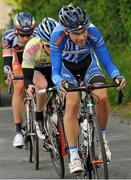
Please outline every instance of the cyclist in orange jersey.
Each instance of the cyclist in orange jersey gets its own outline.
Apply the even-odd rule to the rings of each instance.
[[[37,30],[35,28],[35,21],[31,14],[29,13],[23,12],[19,12],[14,18],[14,24],[13,28],[10,29],[5,32],[2,38],[3,53],[4,65],[5,79],[5,83],[8,84],[12,82],[13,76],[22,76],[23,74],[21,66],[22,60],[22,56],[24,48],[27,42],[33,37],[37,34]],[[21,131],[21,127],[22,115],[24,107],[24,82],[23,80],[19,80],[15,81],[14,79],[13,83],[14,91],[13,90],[12,105],[13,111],[14,121],[16,128],[16,134],[14,138],[13,145],[15,147],[22,147],[24,143],[23,138],[22,132]]]

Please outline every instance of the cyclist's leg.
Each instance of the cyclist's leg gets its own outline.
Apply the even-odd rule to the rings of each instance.
[[[107,125],[109,110],[109,102],[107,92],[105,89],[100,89],[102,90],[95,90],[93,93],[97,96],[94,96],[94,99],[98,100],[97,99],[96,97],[99,97],[99,103],[96,104],[96,114],[98,119],[100,123],[100,127],[103,135],[103,139],[105,142],[105,147],[107,155],[108,160],[110,161],[111,159],[111,153],[107,144],[107,142],[105,138],[105,134]],[[85,84],[92,83],[105,83],[105,79],[101,69],[95,56],[93,54],[92,56],[93,62],[87,71],[84,80]]]
[[[100,90],[96,90],[93,92],[98,98],[99,96],[99,102],[100,103],[96,104],[96,111],[97,119],[99,120],[101,131],[102,131],[103,139],[105,147],[107,158],[108,161],[111,161],[111,152],[109,148],[108,143],[106,139],[106,135],[105,137],[106,133],[107,126],[109,111],[109,102],[106,89],[102,89]],[[95,100],[95,95],[94,98]]]
[[[77,116],[79,107],[79,96],[78,92],[68,92],[66,95],[66,105],[64,117],[64,127],[67,140],[69,148],[70,156],[70,162],[69,166],[70,170],[71,173],[75,173],[83,170],[82,166],[78,152],[77,144],[78,140],[79,127],[78,120]],[[62,69],[62,73],[65,74],[63,75],[68,74],[65,79],[65,77],[62,77],[69,82],[69,85],[73,85],[78,86],[76,78],[74,77],[70,71],[63,66]]]
[[[37,72],[35,69],[34,73],[33,82],[36,88],[36,89],[41,90],[39,89],[47,88],[48,84],[48,83],[45,77],[41,72],[37,70]],[[42,94],[42,95],[37,96],[37,111],[39,112],[43,111],[43,105],[45,104],[47,97],[47,95],[46,94]]]
[[[38,122],[40,130],[43,131],[44,126],[43,111],[43,107],[45,103],[47,98],[47,94],[44,94],[37,96],[37,100],[36,115],[36,121]],[[34,71],[34,73],[33,82],[36,88],[36,89],[41,90],[39,89],[47,88],[48,84],[48,83],[44,75],[38,70],[38,69]]]
[[[13,142],[13,146],[16,147],[23,146],[23,137],[21,131],[22,116],[24,109],[24,84],[23,80],[15,80],[17,81],[13,81],[14,91],[13,90],[12,104],[14,120],[14,122],[16,126],[16,135]],[[15,76],[21,76],[23,75],[21,66],[18,61],[18,60],[14,59],[17,61],[13,61],[13,72]]]

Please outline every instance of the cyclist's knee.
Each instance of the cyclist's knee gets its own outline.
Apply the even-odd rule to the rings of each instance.
[[[109,102],[108,97],[106,94],[101,94],[99,97],[99,99],[100,103],[104,105],[108,104],[108,100]]]
[[[34,80],[33,83],[34,83],[36,88],[39,89],[47,88],[48,87],[48,83],[46,79],[41,80],[43,81],[38,81]]]
[[[69,99],[71,100],[66,101],[66,108],[67,112],[71,112],[69,113],[73,112],[71,113],[77,113],[79,105],[79,101],[77,99],[75,100]]]
[[[14,93],[16,93],[20,95],[23,95],[24,91],[24,84],[21,80],[21,82],[18,81],[14,83]]]

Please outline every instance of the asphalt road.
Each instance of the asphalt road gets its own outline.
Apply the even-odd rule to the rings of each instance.
[[[34,163],[29,163],[27,157],[27,152],[23,149],[20,150],[18,149],[13,148],[12,143],[13,137],[15,132],[13,122],[11,109],[7,107],[2,107],[4,108],[0,108],[0,178],[3,179],[57,179],[58,177],[56,174],[51,161],[50,158],[49,154],[44,152],[41,150],[40,153],[40,169],[37,171],[35,170]],[[126,118],[121,118],[114,114],[111,114],[108,126],[108,138],[110,142],[110,148],[112,152],[112,161],[109,165],[109,173],[110,179],[131,179],[131,120],[125,119]],[[68,161],[65,157],[66,167],[66,174],[65,178],[67,179],[71,179],[72,178],[69,173],[68,165]],[[40,148],[41,149],[41,145]]]

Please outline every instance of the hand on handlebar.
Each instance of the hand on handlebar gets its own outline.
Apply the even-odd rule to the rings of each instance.
[[[62,86],[60,90],[61,91],[66,93],[68,88],[69,88],[69,85],[67,81],[63,80],[62,79],[61,84]]]
[[[5,81],[5,82],[8,86],[12,81],[14,79],[14,75],[12,71],[11,71],[7,74],[6,78],[7,77]]]
[[[114,77],[116,78],[114,79],[116,83],[117,85],[118,83],[118,88],[121,89],[123,89],[126,83],[125,78],[122,76],[116,76],[118,77]]]
[[[34,94],[36,90],[35,86],[32,84],[31,83],[28,87],[27,92],[30,97],[32,97]]]

